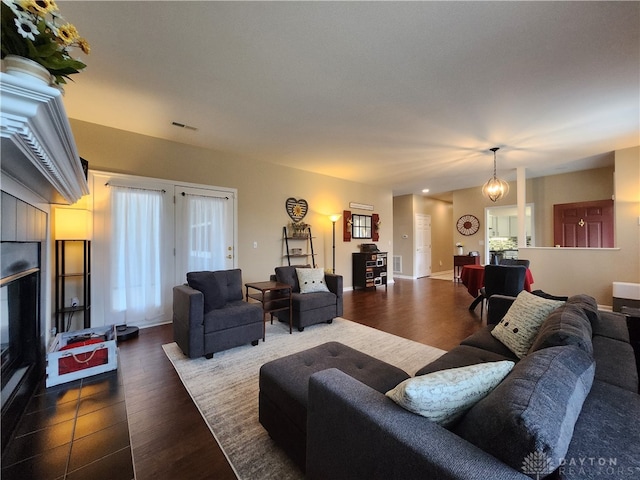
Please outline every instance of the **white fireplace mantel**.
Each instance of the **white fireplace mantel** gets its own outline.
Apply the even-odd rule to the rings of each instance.
[[[87,183],[59,90],[42,84],[37,81],[0,72],[1,152],[1,165],[2,175],[8,175],[50,203],[65,204],[73,204],[89,191]]]

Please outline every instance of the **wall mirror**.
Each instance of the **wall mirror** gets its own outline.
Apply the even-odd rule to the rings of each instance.
[[[368,239],[372,237],[372,216],[368,215],[364,215],[352,214],[352,238],[357,239]]]

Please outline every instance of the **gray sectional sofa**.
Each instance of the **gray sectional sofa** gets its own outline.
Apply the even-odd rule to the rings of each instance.
[[[498,387],[477,403],[455,424],[446,428],[401,407],[384,394],[336,368],[319,371],[309,376],[307,404],[306,471],[308,479],[471,479],[484,480],[542,478],[582,479],[587,478],[640,478],[640,453],[638,376],[624,316],[599,310],[591,297],[580,295],[571,298],[544,321],[527,355],[520,359],[490,334],[515,298],[493,295],[489,301],[489,325],[463,341],[460,345],[420,370],[417,375],[471,364],[508,359],[517,363]]]

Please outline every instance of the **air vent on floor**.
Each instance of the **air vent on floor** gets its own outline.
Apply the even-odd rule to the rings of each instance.
[[[397,255],[393,255],[393,272],[396,273],[402,273],[402,256]]]

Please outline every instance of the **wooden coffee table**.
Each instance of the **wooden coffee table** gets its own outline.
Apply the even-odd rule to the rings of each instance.
[[[265,341],[266,335],[266,321],[265,316],[268,312],[271,316],[271,323],[273,323],[273,312],[280,311],[289,310],[289,323],[290,335],[292,332],[292,286],[286,283],[271,281],[245,283],[247,303],[250,298],[261,302],[263,310],[263,341]],[[258,291],[253,293],[249,293],[250,289]]]

